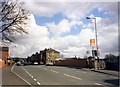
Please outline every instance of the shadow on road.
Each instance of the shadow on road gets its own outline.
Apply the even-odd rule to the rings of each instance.
[[[60,65],[53,65],[59,67],[64,67],[77,69],[82,69],[84,67],[76,66],[72,66],[62,65],[58,66]]]
[[[113,85],[119,86],[119,79],[110,79],[103,81],[109,83]]]

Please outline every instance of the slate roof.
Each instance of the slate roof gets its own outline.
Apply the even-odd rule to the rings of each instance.
[[[53,51],[57,53],[61,53],[51,48],[46,50],[48,51],[46,52],[53,52]]]
[[[7,47],[0,47],[0,51],[8,51],[10,49]]]

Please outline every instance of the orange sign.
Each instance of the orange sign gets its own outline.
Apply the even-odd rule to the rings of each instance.
[[[90,46],[95,46],[95,39],[90,39]]]

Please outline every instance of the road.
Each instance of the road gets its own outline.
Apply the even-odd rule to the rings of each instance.
[[[84,85],[82,86],[87,85],[95,85],[103,87],[116,86],[118,86],[118,77],[110,75],[99,73],[85,69],[78,69],[66,67],[52,66],[36,65],[31,65],[27,66],[13,66],[13,72],[14,72],[20,77],[29,85],[34,87],[36,85],[65,85]]]
[[[5,67],[1,69],[0,70],[1,70],[1,74],[2,78],[0,78],[2,81],[2,85],[1,83],[2,87],[19,87],[17,86],[24,87],[22,86],[27,87],[29,86],[30,87],[27,83],[17,76],[11,71],[11,67]]]

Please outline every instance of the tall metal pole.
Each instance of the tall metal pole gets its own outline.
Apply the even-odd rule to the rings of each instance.
[[[96,44],[97,56],[97,69],[99,69],[99,62],[98,49],[98,42],[97,31],[96,22],[96,18],[94,18],[95,26],[95,32],[96,40]]]
[[[97,69],[99,69],[99,62],[98,49],[98,44],[97,31],[96,22],[96,18],[94,17],[87,17],[87,19],[94,19],[95,25],[95,33],[96,41],[96,45],[97,57]]]

